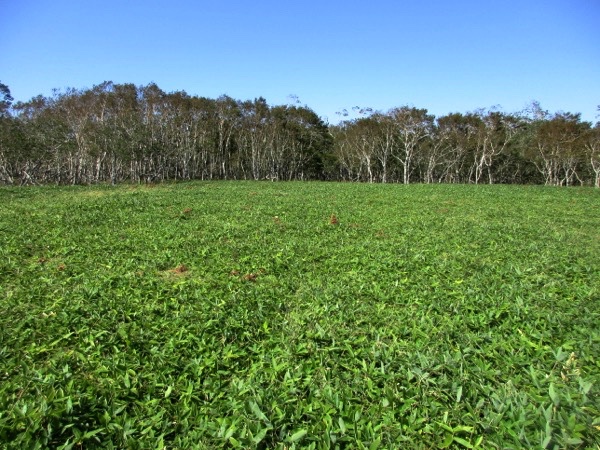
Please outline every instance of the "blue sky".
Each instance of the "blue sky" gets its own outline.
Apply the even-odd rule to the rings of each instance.
[[[545,110],[579,112],[585,120],[596,121],[600,102],[600,0],[488,1],[475,0],[433,1],[372,0],[366,1],[224,1],[82,0],[0,0],[0,81],[8,85],[16,100],[27,100],[38,94],[51,95],[53,88],[86,88],[108,80],[118,83],[157,84],[165,91],[184,90],[190,94],[214,98],[224,94],[242,100],[263,96],[271,105],[288,103],[292,94],[333,124],[340,119],[336,112],[358,106],[385,111],[396,106],[408,105],[424,108],[439,116],[451,112],[465,112],[496,105],[511,113],[522,109],[533,100],[538,100]]]

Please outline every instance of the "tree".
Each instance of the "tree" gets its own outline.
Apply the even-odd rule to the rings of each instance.
[[[441,168],[438,180],[441,182],[449,182],[453,183],[466,182],[470,180],[473,167],[472,161],[473,161],[478,140],[478,134],[480,123],[479,119],[473,114],[452,113],[441,117],[437,120],[436,135],[437,139],[442,139],[444,143],[439,153],[441,160],[440,164]]]
[[[269,125],[271,121],[271,114],[270,109],[265,99],[261,97],[251,101],[245,101],[240,104],[240,131],[239,142],[242,153],[242,157],[245,161],[244,168],[244,178],[248,177],[255,180],[265,179],[269,179],[273,180],[277,179],[277,174],[272,172],[273,167],[269,167],[269,154],[272,144],[270,140],[273,136]],[[246,166],[249,166],[249,175],[247,173]]]
[[[15,104],[7,86],[0,82],[0,182],[13,184],[54,183],[143,182],[186,179],[332,179],[373,182],[436,182],[543,183],[556,185],[591,184],[600,187],[600,125],[581,121],[580,114],[561,113],[551,114],[534,101],[523,114],[505,114],[495,110],[480,110],[474,113],[453,113],[436,119],[424,109],[404,106],[382,113],[366,108],[351,108],[353,116],[336,126],[328,126],[317,114],[294,97],[289,105],[271,106],[261,97],[251,101],[241,101],[225,96],[213,99],[188,95],[185,91],[166,93],[153,83],[143,87],[106,81],[90,89],[55,91],[48,97],[40,96]]]
[[[474,159],[475,175],[475,183],[478,184],[482,177],[484,170],[487,170],[489,185],[494,182],[492,167],[495,158],[505,151],[507,146],[515,136],[520,127],[519,121],[513,116],[504,114],[498,111],[490,110],[489,111],[479,110],[476,114],[480,121],[478,125],[478,136]]]
[[[452,128],[447,118],[442,117],[435,120],[432,135],[428,145],[424,149],[422,159],[422,180],[426,183],[442,182],[448,170],[443,168],[448,166],[449,155],[451,152],[451,146],[450,141],[452,132]]]
[[[395,147],[397,143],[396,128],[394,120],[388,115],[384,115],[377,113],[371,116],[373,123],[373,138],[375,146],[375,156],[378,160],[380,173],[379,179],[382,183],[386,183],[389,179],[392,164],[390,164]]]
[[[579,176],[578,172],[581,168],[584,157],[584,143],[583,139],[585,132],[591,125],[586,122],[582,122],[580,114],[565,113],[559,112],[547,119],[536,120],[529,124],[528,137],[528,144],[529,156],[538,170],[543,175],[545,184],[554,186],[571,185],[576,178],[583,185],[583,181]]]
[[[595,127],[588,130],[585,137],[585,143],[586,155],[590,163],[590,165],[594,174],[594,181],[593,183],[596,188],[600,188],[600,121],[595,126]]]
[[[347,181],[357,181],[361,178],[358,169],[359,164],[351,142],[350,135],[352,128],[352,121],[344,121],[336,126],[330,127],[330,133],[334,142],[333,147],[333,154],[337,163],[337,179]]]
[[[323,177],[330,159],[331,147],[331,137],[326,126],[316,113],[306,106],[283,105],[271,108],[271,122],[273,134],[271,156],[276,164],[276,169],[279,179],[290,180],[294,179],[319,178]]]
[[[0,83],[0,117],[4,117],[9,115],[9,111],[12,103],[14,99],[11,94],[9,87],[1,82]]]
[[[434,115],[429,115],[427,109],[419,109],[412,107],[404,106],[389,111],[388,115],[393,122],[396,130],[396,144],[393,148],[392,156],[397,159],[402,166],[403,172],[402,180],[404,184],[409,184],[414,164],[421,146],[424,146],[426,139],[431,138],[433,131],[434,119]]]

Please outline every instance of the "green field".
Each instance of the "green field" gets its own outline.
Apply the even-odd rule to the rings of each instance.
[[[0,448],[357,448],[557,448],[600,448],[600,189],[453,185],[384,185],[328,183],[196,182],[153,186],[121,186],[0,188]]]

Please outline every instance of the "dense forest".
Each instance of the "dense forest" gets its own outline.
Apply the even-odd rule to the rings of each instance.
[[[214,99],[189,95],[183,91],[165,93],[154,83],[144,86],[105,82],[90,89],[55,91],[51,97],[38,96],[26,102],[13,102],[8,86],[0,83],[0,184],[81,184],[204,179],[301,180],[326,180],[413,183],[503,183],[542,184],[559,186],[588,185],[600,186],[600,124],[582,121],[580,114],[544,111],[535,101],[526,112],[506,113],[495,108],[435,117],[425,109],[403,106],[384,112],[361,109],[353,119],[346,119],[336,125],[327,124],[309,107],[298,104],[270,106],[264,98],[242,101],[225,96]]]

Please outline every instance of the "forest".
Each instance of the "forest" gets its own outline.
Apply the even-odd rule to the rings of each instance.
[[[343,113],[340,124],[328,124],[310,108],[299,103],[271,106],[263,97],[242,101],[224,95],[216,99],[189,95],[185,91],[165,92],[154,83],[143,86],[107,82],[86,89],[55,90],[51,96],[37,96],[26,102],[14,102],[8,87],[0,82],[0,184],[18,185],[39,184],[149,183],[180,180],[238,179],[245,180],[319,180],[403,183],[542,184],[556,186],[591,185],[600,188],[600,124],[583,121],[579,113],[560,112],[550,113],[534,102],[524,111],[508,113],[496,107],[463,113],[457,112],[438,117],[421,108],[405,105],[383,112],[357,106],[354,119]]]

